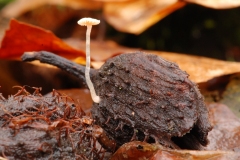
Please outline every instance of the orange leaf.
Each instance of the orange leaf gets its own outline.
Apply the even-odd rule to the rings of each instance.
[[[238,7],[240,6],[240,1],[238,0],[183,0],[190,3],[194,3],[205,6],[206,7],[217,9],[226,9]]]
[[[71,47],[65,43],[51,32],[35,26],[20,22],[16,20],[11,20],[10,25],[10,29],[6,31],[5,35],[2,41],[0,51],[0,58],[5,59],[19,59],[21,55],[25,52],[30,51],[39,51],[43,50],[51,52],[70,59],[78,57],[85,57],[85,53],[82,51],[77,50]]]
[[[98,10],[101,9],[102,5],[102,2],[100,1],[96,1],[92,2],[92,0],[87,0],[89,1],[83,0],[29,0],[15,0],[7,5],[2,9],[1,14],[5,17],[9,17],[7,18],[14,17],[18,17],[24,13],[35,9],[42,6],[47,5],[53,5],[70,7],[76,9],[94,10]]]
[[[141,0],[143,1],[136,0],[133,0],[129,1],[123,1],[115,2],[117,1],[106,3],[105,2],[104,9],[104,14],[107,21],[115,28],[120,31],[135,34],[139,34],[151,26],[171,13],[181,8],[185,5],[185,2],[181,1],[173,0],[161,0],[163,1],[157,0]]]

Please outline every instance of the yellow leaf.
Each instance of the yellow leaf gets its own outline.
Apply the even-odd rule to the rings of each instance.
[[[117,2],[110,2],[105,4],[104,7],[104,14],[107,21],[118,30],[123,32],[127,32],[135,34],[139,34],[155,23],[162,19],[169,14],[185,5],[185,2],[174,0],[161,1],[159,0],[133,0],[135,1]]]

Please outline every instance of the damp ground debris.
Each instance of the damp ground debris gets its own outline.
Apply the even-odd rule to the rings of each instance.
[[[136,52],[132,53],[121,54],[107,60],[100,69],[91,69],[90,74],[95,89],[101,100],[99,103],[93,103],[92,110],[92,114],[96,124],[100,126],[105,130],[108,137],[115,140],[117,144],[116,149],[125,143],[133,140],[137,140],[150,142],[154,141],[164,146],[176,149],[184,148],[187,149],[200,149],[208,144],[207,135],[212,128],[209,121],[208,112],[204,100],[195,83],[188,79],[188,74],[180,69],[177,64],[166,60],[156,55],[148,54],[141,52]],[[85,67],[77,64],[66,59],[49,52],[41,51],[40,52],[24,53],[22,57],[22,61],[31,61],[38,60],[43,63],[47,63],[58,67],[79,78],[80,80],[85,82],[84,72]]]
[[[0,97],[0,156],[9,159],[63,159],[105,159],[105,150],[98,142],[98,138],[104,145],[105,142],[101,139],[103,131],[100,127],[93,124],[93,119],[82,111],[81,106],[77,106],[71,98],[62,94],[55,90],[47,96],[42,96],[40,92],[41,88],[22,86],[15,86],[18,90],[17,94],[7,97],[9,98]],[[26,91],[31,89],[33,93]]]

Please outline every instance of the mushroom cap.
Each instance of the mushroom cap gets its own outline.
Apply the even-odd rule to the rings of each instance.
[[[93,18],[83,18],[81,19],[77,22],[77,23],[82,26],[94,25],[98,25],[100,22],[101,21]]]

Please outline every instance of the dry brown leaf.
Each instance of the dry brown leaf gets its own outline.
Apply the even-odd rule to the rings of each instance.
[[[84,53],[74,49],[69,46],[65,44],[51,33],[43,30],[39,28],[24,24],[13,20],[10,27],[16,28],[8,31],[7,32],[6,38],[3,39],[2,44],[0,51],[0,58],[19,58],[22,53],[26,51],[32,51],[45,50],[53,52],[62,56],[67,57],[75,58],[79,56],[84,57]],[[179,65],[181,69],[185,71],[190,75],[190,79],[196,82],[196,83],[205,82],[213,78],[224,75],[229,74],[235,73],[240,71],[240,63],[228,62],[201,57],[174,53],[161,52],[151,51],[144,51],[147,53],[151,53],[159,55],[171,61],[175,62]],[[92,51],[93,59],[98,60],[104,60],[118,54],[137,51],[139,49],[134,49],[120,46],[113,42],[104,42],[96,43],[92,42]],[[76,48],[85,48],[85,44],[76,41],[75,43],[79,46]],[[79,47],[80,44],[84,45]]]
[[[160,56],[170,61],[177,63],[181,69],[185,71],[189,74],[189,78],[196,83],[200,83],[205,82],[214,78],[239,72],[240,72],[240,63],[236,62],[231,62],[214,59],[205,57],[196,56],[177,53],[175,53],[155,51],[141,50],[146,53],[155,54]],[[92,66],[97,69],[101,67],[104,63],[103,61],[98,61],[96,62],[92,62]],[[93,59],[95,59],[95,57],[98,52],[93,53]],[[131,50],[131,52],[135,52],[139,50]],[[128,53],[126,52],[121,52],[124,53]]]
[[[103,64],[105,60],[118,54],[140,51],[147,53],[155,54],[161,56],[166,59],[173,62],[177,63],[181,69],[185,71],[190,75],[190,79],[197,83],[205,82],[213,78],[238,72],[240,72],[240,63],[236,62],[229,62],[210,58],[190,55],[175,53],[156,51],[146,50],[142,50],[135,48],[129,48],[121,46],[111,41],[101,42],[91,41],[91,54],[93,59],[97,61],[92,63],[94,67],[98,69]],[[70,45],[76,47],[74,48],[79,48],[83,49],[85,44],[81,41],[72,39],[68,39],[66,42]]]
[[[210,120],[213,126],[213,130],[209,132],[208,138],[210,142],[209,143],[205,148],[207,150],[217,150],[230,151],[234,151],[239,152],[240,150],[240,119],[234,115],[234,114],[227,106],[222,104],[213,103],[207,105],[209,109],[210,116]]]
[[[208,7],[217,9],[221,9],[232,8],[240,6],[240,0],[177,0],[122,0],[85,0],[33,0],[35,1],[27,0],[16,0],[5,7],[2,11],[2,15],[6,17],[17,17],[22,14],[28,11],[47,4],[50,4],[66,6],[76,9],[81,9],[96,10],[103,9],[106,20],[115,28],[120,31],[136,34],[139,34],[163,18],[176,10],[183,7],[187,3],[194,3]]]
[[[102,6],[102,2],[97,2],[96,0],[93,4],[93,2],[89,2],[92,0],[85,1],[87,0],[15,0],[15,1],[11,3],[2,9],[2,15],[6,17],[12,18],[13,17],[17,17],[22,14],[28,11],[47,4],[52,4],[71,7],[75,9],[81,9],[96,10],[101,8]]]
[[[133,159],[149,159],[156,153],[159,148],[160,147],[156,145],[152,145],[145,142],[135,141],[131,142],[130,142],[123,145],[117,150],[111,158],[110,160],[116,160]]]
[[[103,8],[106,20],[117,29],[121,31],[130,33],[139,34],[152,25],[174,11],[184,6],[186,2],[175,0],[140,0],[142,1],[136,0],[92,0],[87,0],[89,1],[83,0],[33,0],[35,1],[27,0],[16,0],[5,7],[2,11],[3,16],[8,17],[17,17],[22,14],[28,11],[44,5],[49,4],[61,5],[71,7],[75,9],[89,9],[98,10]]]
[[[240,6],[240,0],[184,0],[185,2],[194,3],[207,7],[217,9],[225,9],[232,8]]]
[[[185,71],[190,75],[190,79],[197,83],[205,82],[213,78],[225,75],[232,74],[238,72],[240,72],[240,63],[234,62],[229,62],[210,58],[197,56],[175,53],[163,52],[149,51],[145,51],[145,52],[159,55],[166,59],[174,62],[178,64],[181,69]]]
[[[184,6],[186,4],[182,1],[172,0],[162,1],[164,0],[142,0],[140,1],[136,0],[132,0],[134,1],[118,2],[110,2],[105,4],[104,7],[104,13],[105,17],[108,22],[109,23],[118,30],[124,32],[132,33],[135,34],[139,34],[145,30],[149,27],[157,22],[169,14],[178,9]]]
[[[134,141],[125,144],[118,149],[114,154],[111,159],[112,160],[116,160],[137,159],[141,159],[162,160],[212,160],[227,160],[225,159],[234,160],[240,157],[238,154],[231,151],[203,151],[183,150],[176,150],[168,149],[156,144],[149,144],[144,142]]]
[[[118,45],[118,44],[112,41],[97,41],[91,40],[91,55],[93,60],[98,61],[104,61],[111,57],[112,57],[119,54],[133,52],[139,50],[139,49],[134,48],[130,48]],[[72,38],[68,38],[70,39],[65,39],[64,42],[66,42],[66,43],[74,48],[78,48],[82,50],[85,50],[86,42],[78,39]]]
[[[173,150],[167,149],[169,150],[160,150],[150,159],[153,160],[191,160],[227,160],[225,159],[231,160],[235,160],[240,157],[235,153],[230,151],[200,151],[182,150]]]

